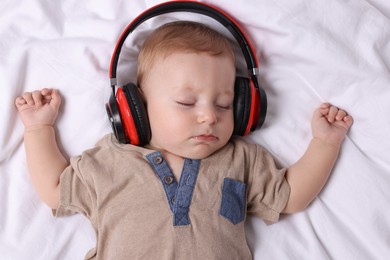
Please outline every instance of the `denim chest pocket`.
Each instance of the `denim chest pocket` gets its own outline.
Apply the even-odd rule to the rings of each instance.
[[[246,184],[236,180],[225,178],[223,183],[222,192],[222,197],[220,210],[219,214],[228,219],[231,223],[236,224],[240,223],[245,219],[246,195]]]

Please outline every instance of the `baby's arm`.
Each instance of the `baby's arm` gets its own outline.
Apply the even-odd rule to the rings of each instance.
[[[353,121],[351,117],[345,111],[338,108],[327,103],[324,103],[315,111],[312,120],[312,126],[313,138],[303,156],[293,165],[287,171],[286,178],[291,188],[290,197],[286,207],[283,212],[286,213],[292,213],[305,209],[321,190],[325,184],[331,172],[339,154],[340,146],[345,136]]]
[[[40,91],[28,92],[16,98],[15,103],[25,128],[24,137],[24,141],[27,159],[28,168],[33,184],[42,200],[49,206],[54,209],[58,208],[59,202],[59,179],[62,172],[68,165],[67,161],[60,151],[56,141],[53,125],[56,119],[61,102],[61,98],[57,90],[45,89]]]

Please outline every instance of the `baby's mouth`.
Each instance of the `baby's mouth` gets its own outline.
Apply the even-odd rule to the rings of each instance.
[[[196,141],[209,142],[213,142],[219,139],[216,136],[212,135],[208,135],[204,134],[206,135],[198,135],[193,137],[193,139],[198,140]]]

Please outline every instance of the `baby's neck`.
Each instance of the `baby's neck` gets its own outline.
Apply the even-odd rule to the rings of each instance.
[[[184,158],[175,154],[169,152],[163,149],[159,148],[156,147],[151,144],[146,145],[146,149],[147,148],[160,151],[167,162],[169,166],[177,181],[179,182],[181,175],[184,163]]]
[[[184,163],[184,158],[180,156],[170,153],[164,150],[161,151],[161,152],[164,158],[167,162],[175,177],[178,182],[180,179]]]

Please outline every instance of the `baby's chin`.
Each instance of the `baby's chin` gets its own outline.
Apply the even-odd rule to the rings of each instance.
[[[200,160],[208,157],[221,149],[227,143],[223,144],[221,143],[212,145],[206,144],[202,144],[187,146],[178,146],[164,147],[166,148],[159,147],[151,143],[146,147],[166,152],[170,154],[184,158]]]
[[[223,147],[217,147],[219,148],[209,149],[196,149],[189,151],[185,152],[183,151],[178,153],[178,155],[184,158],[192,159],[197,160],[205,159],[206,158],[213,154],[222,148]]]

